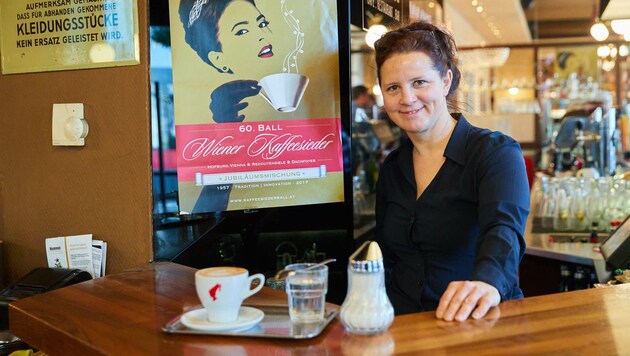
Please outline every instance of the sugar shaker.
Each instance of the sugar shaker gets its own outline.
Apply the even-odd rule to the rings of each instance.
[[[348,289],[346,297],[341,307],[340,320],[348,332],[358,334],[373,334],[385,332],[393,321],[394,315],[393,307],[386,293],[384,279],[384,268],[382,252],[377,242],[373,241],[366,241],[349,257],[348,272]]]

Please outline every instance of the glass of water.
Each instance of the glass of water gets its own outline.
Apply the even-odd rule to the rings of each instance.
[[[296,272],[286,278],[286,290],[288,297],[289,312],[291,322],[297,324],[321,322],[324,318],[325,302],[325,296],[327,292],[328,278],[328,267],[325,265],[318,266],[311,269],[307,268],[314,266],[314,263],[297,263],[284,267]]]

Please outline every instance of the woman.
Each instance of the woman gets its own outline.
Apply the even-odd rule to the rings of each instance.
[[[220,73],[230,74],[246,72],[248,67],[264,65],[264,61],[274,56],[272,44],[268,38],[271,33],[269,22],[256,6],[254,0],[182,0],[179,7],[179,16],[185,30],[185,40],[204,62],[211,66]],[[241,122],[246,118],[237,113],[249,105],[241,102],[244,98],[257,95],[261,89],[256,80],[236,80],[222,84],[211,95],[210,109],[213,114],[213,120],[218,123],[227,122]]]
[[[418,22],[386,34],[375,43],[377,69],[386,112],[395,124],[405,131],[408,137],[399,148],[388,155],[381,169],[377,185],[376,210],[376,238],[383,250],[386,267],[386,281],[388,294],[397,314],[434,310],[438,319],[463,321],[469,317],[480,318],[501,301],[524,297],[518,285],[518,266],[525,247],[523,232],[529,209],[529,191],[523,156],[518,143],[504,134],[474,127],[460,114],[449,114],[447,100],[453,97],[460,80],[460,73],[455,62],[456,43],[448,33],[429,23]]]
[[[271,34],[270,24],[256,6],[254,0],[181,0],[179,7],[179,16],[185,31],[185,40],[201,59],[220,73],[228,75],[247,73],[249,67],[262,65],[274,55],[273,46],[267,37]],[[210,109],[213,114],[213,120],[218,123],[241,122],[245,120],[245,116],[238,113],[249,105],[242,100],[257,95],[261,88],[256,80],[235,80],[221,84],[211,93]],[[197,199],[191,213],[222,211],[227,209],[232,188],[231,183],[221,185],[205,185]]]

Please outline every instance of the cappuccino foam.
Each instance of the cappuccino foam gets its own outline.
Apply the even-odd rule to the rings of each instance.
[[[248,273],[246,269],[238,267],[231,267],[225,266],[227,267],[213,267],[200,270],[197,273],[202,276],[207,277],[223,277],[234,276]]]

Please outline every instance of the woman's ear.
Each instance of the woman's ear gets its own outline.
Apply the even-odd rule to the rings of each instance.
[[[453,75],[452,71],[449,69],[446,74],[443,78],[444,90],[444,96],[447,96],[449,92],[452,81]]]
[[[223,57],[223,53],[222,52],[210,51],[208,54],[208,59],[220,72],[225,73],[231,73],[231,69],[227,66],[227,63],[224,63],[225,61]]]

